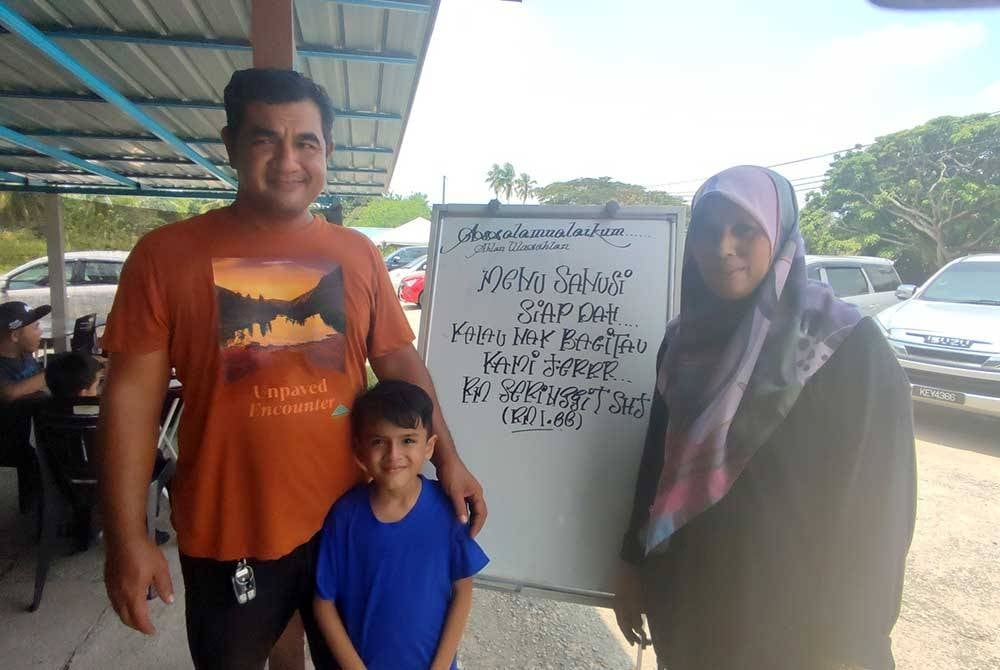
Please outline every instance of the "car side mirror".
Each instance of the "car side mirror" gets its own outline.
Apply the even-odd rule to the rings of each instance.
[[[903,284],[898,286],[895,292],[896,298],[900,300],[906,300],[911,298],[914,294],[917,287],[912,284]]]

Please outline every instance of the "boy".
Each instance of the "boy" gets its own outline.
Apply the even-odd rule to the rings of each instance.
[[[41,368],[34,358],[34,354],[39,348],[42,336],[39,320],[51,312],[51,308],[47,305],[31,309],[24,302],[10,301],[0,304],[0,402],[8,403],[44,391],[44,378]]]
[[[450,501],[437,482],[420,475],[424,463],[432,456],[437,437],[432,431],[433,402],[419,386],[401,381],[383,381],[356,400],[351,417],[355,456],[372,482],[353,488],[332,506],[321,533],[314,608],[319,628],[343,670],[444,670],[456,668],[455,657],[471,606],[473,576],[488,563],[488,558],[470,537],[468,528],[455,518]]]
[[[50,391],[55,398],[68,400],[79,397],[98,397],[103,367],[99,361],[91,355],[80,352],[65,352],[50,357],[45,372],[45,381]]]

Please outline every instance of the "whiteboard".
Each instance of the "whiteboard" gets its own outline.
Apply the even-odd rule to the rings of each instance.
[[[634,208],[598,207],[497,206],[445,205],[434,208],[419,347],[433,378],[441,408],[464,462],[483,484],[491,513],[478,540],[492,560],[478,580],[483,585],[584,602],[602,602],[612,593],[621,539],[628,521],[655,379],[655,360],[668,318],[677,310],[684,209],[679,207]]]

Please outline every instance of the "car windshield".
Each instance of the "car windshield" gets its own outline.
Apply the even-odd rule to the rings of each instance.
[[[992,305],[1000,306],[1000,262],[975,261],[958,263],[943,271],[927,288],[920,296],[921,300]]]

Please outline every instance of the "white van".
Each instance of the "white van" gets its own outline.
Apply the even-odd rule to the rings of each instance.
[[[831,286],[836,296],[856,305],[864,316],[872,316],[899,301],[895,293],[901,282],[891,260],[877,257],[859,256],[818,256],[806,255],[807,278],[825,283]]]

